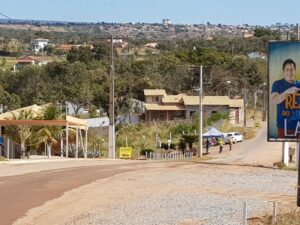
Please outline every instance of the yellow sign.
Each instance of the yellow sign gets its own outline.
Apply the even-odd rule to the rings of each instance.
[[[131,159],[132,151],[132,147],[120,147],[119,150],[119,158],[122,159]]]

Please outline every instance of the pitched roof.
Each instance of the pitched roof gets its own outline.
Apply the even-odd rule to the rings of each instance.
[[[157,95],[161,96],[165,96],[166,94],[165,90],[163,89],[144,89],[144,95],[147,96],[159,96]]]
[[[243,107],[244,102],[243,99],[230,99],[230,105],[229,106],[233,108],[238,108]]]
[[[34,41],[42,41],[49,42],[49,39],[39,38],[31,40]]]
[[[21,57],[16,61],[19,62],[29,62],[36,61],[40,61],[40,59],[36,58],[38,57],[26,55]]]
[[[229,105],[231,104],[231,100],[227,97],[229,96],[204,96],[203,99],[202,104],[205,105]],[[199,105],[199,96],[183,96],[183,99],[184,105]]]
[[[0,114],[0,119],[12,119],[14,114],[15,115],[17,116],[21,111],[30,111],[32,112],[34,117],[38,116],[42,111],[43,109],[46,105],[39,106],[35,104],[33,105],[21,108],[7,112]]]
[[[185,94],[180,94],[176,95],[165,95],[162,99],[162,103],[181,103],[182,101],[182,97],[187,95]]]
[[[79,48],[79,46],[78,45],[68,44],[60,44],[56,46],[55,45],[55,49],[62,50],[71,50],[73,48]]]
[[[34,119],[26,121],[27,120],[13,120],[13,115],[17,116],[23,111],[31,111],[33,118],[35,118],[39,116],[43,113],[43,110],[50,104],[45,104],[40,106],[35,104],[33,105],[21,108],[15,110],[0,114],[0,126],[3,125],[66,125],[68,122],[70,125],[70,127],[77,125],[79,125],[80,129],[85,129],[85,126],[87,126],[87,120],[85,119],[81,119],[67,115],[65,120],[36,120]]]
[[[147,110],[167,110],[171,111],[186,110],[184,106],[182,105],[177,104],[175,105],[168,105],[152,104],[145,104],[146,111]]]

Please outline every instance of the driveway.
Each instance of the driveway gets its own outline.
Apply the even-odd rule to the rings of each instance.
[[[275,162],[281,160],[282,148],[282,143],[278,142],[267,142],[267,123],[262,121],[261,126],[256,135],[254,139],[248,140],[243,141],[245,142],[234,144],[232,147],[232,151],[230,152],[226,151],[226,146],[223,148],[225,149],[224,153],[215,159],[209,161],[211,162],[216,162],[234,164],[256,164],[270,166]]]

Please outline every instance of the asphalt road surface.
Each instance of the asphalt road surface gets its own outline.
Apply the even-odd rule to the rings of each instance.
[[[147,168],[151,168],[151,162],[117,161],[86,160],[84,161],[72,162],[68,161],[64,162],[49,162],[22,164],[8,165],[1,164],[0,167],[0,225],[10,225],[19,218],[23,217],[29,209],[43,205],[47,201],[58,198],[68,191],[82,186],[89,183],[118,174]],[[233,150],[230,152],[227,150],[216,158],[210,161],[233,164],[259,164],[270,165],[275,161],[281,160],[281,143],[267,143],[267,134],[266,123],[262,123],[262,125],[254,139],[233,145]]]
[[[110,165],[87,166],[71,168],[65,168],[19,175],[6,177],[0,177],[0,221],[0,225],[7,225],[11,224],[19,218],[24,216],[29,209],[39,206],[49,200],[57,198],[63,195],[67,191],[92,182],[96,180],[101,179],[118,174],[139,169],[139,163],[132,163],[128,164]]]
[[[267,142],[267,123],[262,121],[261,126],[256,135],[254,139],[243,141],[245,142],[234,144],[233,146],[233,150],[224,154],[217,158],[210,161],[211,162],[216,162],[232,164],[252,164],[256,165],[256,164],[268,166],[272,166],[273,163],[281,160],[282,148],[282,143],[276,142]]]

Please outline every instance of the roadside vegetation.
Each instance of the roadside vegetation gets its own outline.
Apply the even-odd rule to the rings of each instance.
[[[270,215],[266,215],[261,218],[258,218],[254,221],[250,221],[249,224],[252,225],[299,225],[300,223],[300,211],[296,209],[295,209],[288,212],[281,213],[277,215],[275,224],[272,221],[272,216]]]
[[[170,39],[162,39],[132,38],[128,39],[128,49],[114,51],[115,73],[115,115],[142,114],[135,110],[131,100],[136,99],[144,102],[144,89],[165,89],[168,94],[186,93],[192,95],[199,82],[199,70],[189,69],[193,66],[204,65],[204,95],[228,95],[232,97],[241,98],[246,84],[247,94],[247,110],[255,108],[260,111],[263,105],[262,96],[258,97],[256,102],[253,94],[263,90],[266,79],[266,59],[251,59],[247,55],[252,52],[267,53],[266,44],[269,40],[278,39],[278,34],[264,30],[257,30],[257,35],[252,39],[217,37],[211,40],[207,40],[203,38]],[[78,32],[85,27],[75,27],[71,32],[67,28],[62,32],[49,32],[45,30],[35,31],[1,29],[2,35],[0,39],[0,103],[4,112],[30,105],[52,103],[61,107],[61,112],[66,110],[65,102],[71,102],[76,117],[80,117],[79,109],[83,108],[89,111],[89,115],[85,116],[91,118],[108,115],[109,89],[110,46],[106,40],[94,40],[95,35],[99,35],[95,29],[90,32]],[[131,146],[136,150],[155,149],[159,147],[166,148],[171,133],[171,144],[168,148],[183,149],[185,145],[193,146],[197,141],[198,123],[195,115],[195,120],[183,122],[130,125],[122,124],[117,127],[117,146],[126,146]],[[30,41],[35,38],[48,38],[53,43],[84,44],[92,44],[94,48],[86,47],[74,48],[67,52],[59,52],[50,45],[44,55],[59,59],[42,66],[33,65],[16,72],[12,71],[13,66],[17,57],[27,54],[33,54],[30,50]],[[216,126],[221,132],[236,131],[243,134],[243,127],[232,127],[228,121],[228,115],[216,114],[209,118],[204,118],[204,130],[211,125]],[[91,133],[89,143],[94,155],[106,152],[107,137]],[[49,128],[45,128],[41,133],[53,133],[43,142],[46,147],[55,145],[54,137],[64,135]],[[153,50],[145,49],[144,45],[150,42],[157,42],[157,48]],[[253,129],[248,129],[246,139],[251,139],[254,135]],[[101,110],[101,114],[96,112],[97,108]],[[25,142],[32,142],[29,137]],[[255,115],[246,119],[254,119]],[[234,81],[229,85],[228,81]]]
[[[183,151],[190,150],[194,147],[198,146],[198,117],[196,114],[194,120],[186,121],[181,121],[141,123],[134,125],[124,125],[117,131],[117,148],[120,147],[126,146],[126,139],[128,146],[133,147],[133,156],[138,157],[138,151],[141,153],[158,151],[160,149],[167,150],[169,149]],[[243,133],[243,127],[232,126],[229,122],[228,115],[218,113],[204,120],[205,125],[203,130],[205,133],[210,126],[215,126],[222,132],[236,132]],[[247,134],[245,139],[252,139],[255,135],[255,128],[247,128]],[[171,136],[171,143],[168,147],[168,142]]]

